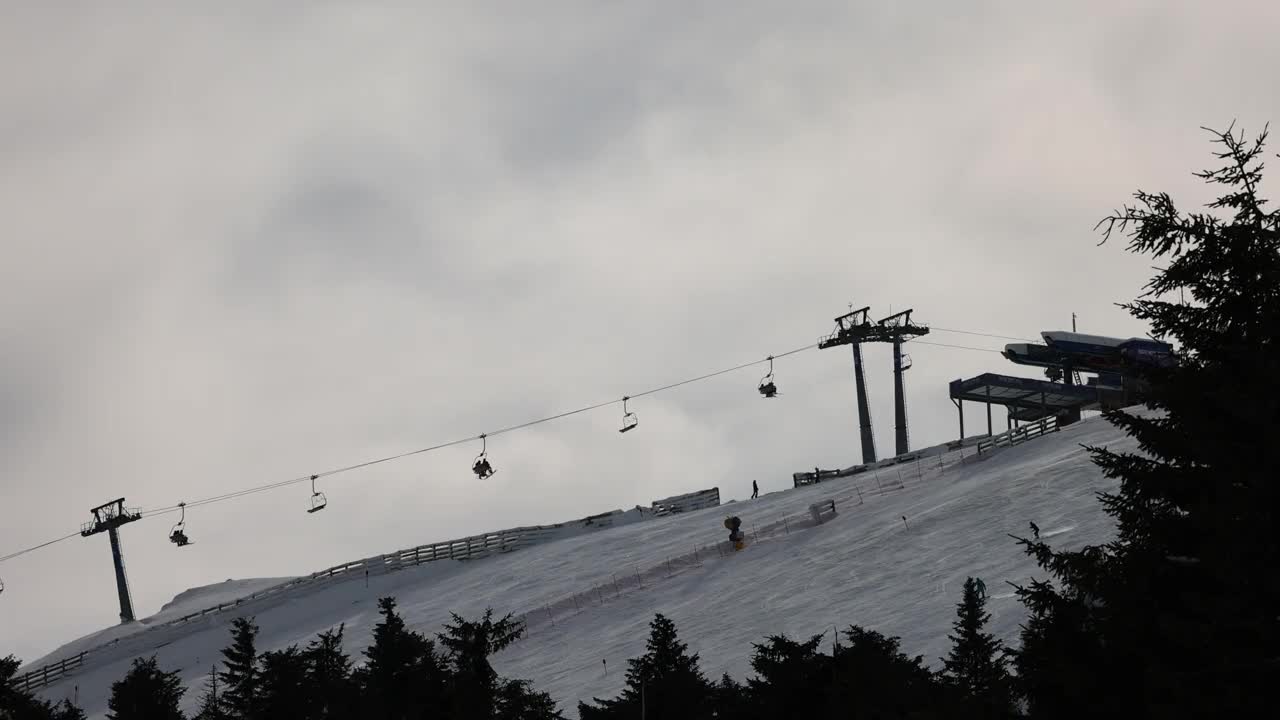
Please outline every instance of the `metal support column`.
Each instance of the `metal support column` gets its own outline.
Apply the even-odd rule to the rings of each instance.
[[[855,374],[857,401],[857,409],[859,418],[862,458],[864,464],[875,463],[877,459],[866,387],[860,343],[855,342],[851,344],[855,368]]]
[[[987,436],[991,437],[993,433],[990,393],[990,388],[989,384],[986,388],[987,401],[986,404],[986,410],[988,430]]]
[[[896,454],[901,455],[909,452],[909,440],[907,430],[907,423],[904,392],[902,360],[902,340],[900,336],[895,336],[893,344],[894,377],[895,395],[895,428]]]
[[[118,529],[113,527],[108,532],[113,558],[119,599],[121,624],[135,621],[127,580]]]
[[[959,438],[962,442],[965,437],[963,407],[963,400],[953,398],[952,401],[956,406],[958,410],[959,420]]]

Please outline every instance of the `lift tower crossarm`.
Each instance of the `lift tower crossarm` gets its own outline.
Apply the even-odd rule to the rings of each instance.
[[[876,324],[877,334],[876,341],[893,343],[895,394],[895,428],[896,454],[901,455],[909,452],[909,443],[908,424],[906,414],[903,373],[909,366],[904,360],[901,347],[904,341],[929,334],[929,327],[913,324],[911,320],[912,308],[880,320]]]
[[[854,362],[862,456],[864,464],[873,463],[877,460],[868,401],[861,349],[861,345],[875,329],[868,317],[870,307],[868,306],[835,318],[836,330],[831,334],[820,339],[818,344],[819,350],[844,345],[851,345]]]
[[[120,617],[122,623],[135,621],[125,569],[118,530],[122,525],[142,519],[138,508],[125,508],[123,497],[92,509],[93,521],[82,525],[81,536],[87,537],[104,532],[108,533],[112,551],[120,609]]]
[[[859,343],[865,341],[868,333],[874,332],[874,327],[868,319],[869,306],[858,309],[833,319],[837,326],[834,332],[820,339],[818,345],[819,349],[825,349],[842,345]]]

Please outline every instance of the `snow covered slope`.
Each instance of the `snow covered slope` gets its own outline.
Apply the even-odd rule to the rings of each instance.
[[[304,594],[277,596],[241,607],[261,626],[260,649],[274,649],[310,640],[317,632],[345,622],[348,650],[357,655],[369,641],[379,596],[394,595],[408,624],[422,631],[436,632],[452,611],[471,617],[487,608],[526,615],[531,635],[494,659],[499,673],[533,680],[537,688],[549,691],[572,717],[578,699],[614,696],[623,684],[624,659],[641,653],[654,612],[670,615],[711,678],[723,672],[745,679],[751,643],[772,632],[803,637],[853,623],[902,637],[903,650],[935,662],[947,649],[946,637],[965,576],[982,576],[991,595],[992,631],[1011,642],[1025,613],[1002,580],[1023,581],[1038,571],[1006,534],[1026,535],[1031,520],[1058,546],[1073,547],[1109,541],[1113,527],[1096,502],[1095,492],[1113,487],[1089,461],[1081,443],[1131,448],[1135,445],[1103,420],[1092,419],[975,462],[956,453],[705,510],[646,521],[472,562],[441,561],[382,576],[308,588]],[[82,671],[41,693],[50,700],[77,695],[91,718],[103,716],[109,685],[125,673],[133,655],[155,653],[163,667],[180,669],[189,688],[188,707],[194,706],[200,685],[226,643],[232,614],[223,613],[184,627],[182,636],[141,632],[93,655]],[[745,551],[723,554],[710,546],[727,536],[720,522],[730,512],[741,517],[750,539]],[[835,498],[839,516],[819,526],[807,520],[810,503]]]

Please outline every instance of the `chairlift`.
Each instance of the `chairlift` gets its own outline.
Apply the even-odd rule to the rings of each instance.
[[[629,396],[624,396],[622,400],[624,405],[624,413],[622,425],[619,431],[620,433],[624,433],[635,428],[638,424],[638,418],[634,412],[628,412],[626,403],[630,399]]]
[[[759,391],[764,398],[773,398],[778,395],[777,388],[773,376],[773,356],[768,357],[770,365],[769,373],[760,381],[758,388]]]
[[[312,490],[312,494],[310,500],[310,506],[307,513],[314,513],[327,507],[327,499],[323,493],[316,490],[315,482],[319,476],[316,475],[310,476]]]
[[[185,502],[180,502],[178,506],[181,511],[180,521],[172,528],[169,539],[179,547],[183,547],[191,543],[185,532]]]
[[[486,479],[497,472],[490,463],[487,457],[487,447],[486,434],[481,434],[480,438],[482,441],[482,451],[474,461],[472,469],[479,479]]]

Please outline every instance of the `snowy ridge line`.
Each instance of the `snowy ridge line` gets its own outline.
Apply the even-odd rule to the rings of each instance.
[[[631,573],[614,574],[611,582],[600,583],[581,591],[519,614],[513,618],[526,629],[520,640],[530,638],[534,629],[548,625],[555,626],[557,618],[564,620],[592,606],[602,606],[621,597],[623,589],[631,592],[640,591],[692,569],[702,567],[713,555],[722,560],[732,556],[734,552],[728,540],[694,547],[691,551],[641,569],[634,567]],[[908,482],[900,477],[883,480],[863,477],[859,480],[876,479],[876,486],[863,490],[858,482],[853,483],[853,491],[826,498],[818,502],[832,502],[836,508],[861,506],[865,498],[883,495],[905,489]],[[786,516],[752,530],[748,537],[753,543],[819,525],[807,511]],[[937,467],[940,477],[946,468],[967,464],[976,455],[948,463],[940,463]],[[921,484],[925,478],[918,474],[916,485]]]
[[[418,546],[341,564],[275,585],[229,602],[221,603],[101,644],[80,652],[74,664],[66,658],[36,668],[12,679],[11,684],[24,686],[31,690],[42,688],[72,674],[82,666],[87,655],[105,655],[103,661],[108,662],[169,643],[186,632],[185,626],[194,621],[226,611],[242,608],[266,599],[328,583],[341,582],[349,579],[378,576],[438,560],[471,560],[513,551],[557,539],[575,532],[589,532],[610,527],[618,516],[638,512],[641,520],[653,518],[650,510],[639,508],[632,511],[617,510],[550,525],[520,527]]]

